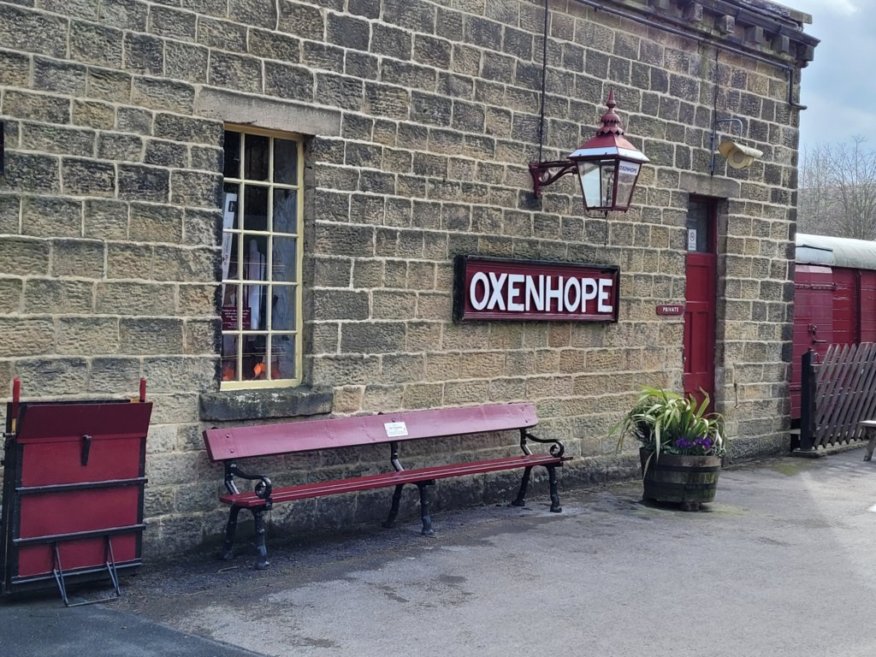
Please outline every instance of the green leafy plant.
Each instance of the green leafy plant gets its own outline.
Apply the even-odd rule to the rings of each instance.
[[[635,437],[644,449],[652,452],[655,459],[662,453],[684,455],[723,456],[725,451],[723,432],[723,418],[720,414],[708,411],[710,400],[705,392],[703,401],[698,401],[694,395],[687,396],[658,387],[645,386],[642,390],[637,400],[620,422],[611,429],[611,434],[618,434],[617,450],[622,451],[626,437]]]

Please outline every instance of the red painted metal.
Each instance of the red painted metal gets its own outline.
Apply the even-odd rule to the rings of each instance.
[[[533,427],[537,424],[537,413],[533,404],[517,403],[385,413],[380,415],[356,416],[326,420],[310,420],[249,426],[211,429],[204,431],[204,438],[211,460],[218,461],[276,454],[301,452],[327,448],[354,446],[420,439],[426,437],[459,435]]]
[[[145,480],[145,444],[152,407],[150,402],[102,401],[74,403],[22,403],[17,418],[17,431],[8,442],[4,505],[11,505],[4,528],[6,545],[4,577],[6,588],[41,581],[53,583],[58,567],[55,557],[56,549],[65,574],[90,573],[104,578],[107,574],[107,541],[110,541],[116,569],[139,565],[143,519],[143,500]]]
[[[19,432],[16,441],[23,449],[26,458],[22,460],[19,471],[21,487],[126,479],[141,476],[141,447],[146,435],[152,404],[109,403],[99,404],[64,404],[24,405]],[[87,464],[81,464],[83,435],[89,435],[92,443]]]

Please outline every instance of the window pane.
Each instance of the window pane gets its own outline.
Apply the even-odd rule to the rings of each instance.
[[[297,195],[293,190],[277,189],[274,192],[274,202],[273,229],[275,232],[288,233],[297,233]]]
[[[238,323],[239,305],[238,301],[242,298],[242,288],[239,284],[227,283],[223,285],[221,315],[223,331],[233,331],[240,330]]]
[[[264,181],[268,180],[269,160],[269,137],[254,135],[246,135],[245,140],[245,179],[252,180]]]
[[[297,143],[293,141],[280,139],[274,139],[274,182],[282,184],[286,184],[293,185],[297,184],[296,176],[297,168]]]
[[[686,222],[687,234],[687,247],[688,251],[697,252],[709,252],[711,223],[708,204],[697,201],[690,201]]]
[[[224,177],[229,178],[240,178],[240,152],[241,134],[236,132],[225,131],[224,156]]]
[[[279,236],[275,235],[272,241],[272,279],[276,281],[287,282],[297,282],[297,239],[292,237]]]
[[[292,379],[297,377],[297,373],[295,370],[295,344],[296,336],[284,334],[273,334],[272,337],[271,379]]]
[[[237,355],[238,337],[231,335],[223,335],[222,340],[222,381],[232,381],[238,379],[237,368]]]
[[[242,380],[263,380],[267,378],[265,356],[266,336],[243,336],[243,361]]]
[[[289,331],[296,329],[296,299],[295,294],[296,290],[295,286],[285,286],[275,285],[272,289],[272,305],[271,330],[282,330]]]
[[[223,188],[223,229],[229,229],[239,228],[237,221],[237,216],[239,211],[238,184],[235,183],[231,184],[225,184]]]
[[[265,330],[267,322],[265,300],[266,300],[267,286],[263,285],[243,285],[243,313],[242,326],[243,330]]]
[[[246,186],[244,194],[245,230],[268,231],[267,215],[268,205],[268,189],[263,187],[251,186]]]
[[[244,235],[245,245],[243,275],[243,280],[254,281],[267,281],[267,245],[268,237],[260,235],[256,236],[250,235]]]

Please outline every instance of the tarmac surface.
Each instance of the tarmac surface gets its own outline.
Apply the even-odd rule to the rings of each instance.
[[[639,481],[562,491],[563,514],[549,514],[547,501],[534,495],[526,508],[495,506],[434,514],[435,537],[421,537],[417,517],[392,530],[363,528],[293,541],[273,534],[269,541],[271,567],[266,571],[252,571],[253,555],[240,555],[233,563],[216,561],[206,554],[191,554],[170,563],[144,566],[138,574],[122,578],[122,598],[112,603],[65,608],[57,594],[0,600],[0,657],[108,656],[143,657],[336,657],[503,656],[526,653],[565,657],[758,657],[876,657],[876,635],[865,622],[876,593],[876,462],[862,462],[863,447],[818,459],[779,458],[722,470],[716,500],[702,513],[642,504]],[[101,589],[77,591],[72,601],[106,594]]]

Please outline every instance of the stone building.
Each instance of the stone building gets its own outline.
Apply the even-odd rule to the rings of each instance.
[[[170,554],[221,532],[225,515],[215,499],[222,473],[205,458],[200,431],[214,424],[522,400],[538,404],[542,433],[563,439],[575,459],[565,469],[565,483],[632,471],[606,434],[643,383],[682,388],[686,380],[685,323],[706,351],[704,380],[726,416],[733,457],[772,453],[787,445],[793,238],[795,229],[800,69],[811,59],[817,41],[803,32],[806,14],[759,0],[0,0],[0,113],[5,139],[0,187],[0,391],[19,376],[25,399],[134,396],[141,376],[155,405],[148,443],[147,555]],[[618,321],[453,321],[454,257],[460,255],[619,267]],[[629,139],[648,157],[629,212],[586,213],[574,176],[564,177],[535,198],[528,163],[561,159],[594,134],[611,90]],[[274,511],[273,522],[313,527],[369,518],[369,505],[351,498]],[[441,483],[444,505],[463,490],[468,500],[495,496],[494,480]],[[726,138],[763,153],[745,168],[734,168],[712,149]],[[310,470],[372,467],[363,454],[340,463],[309,460]],[[714,281],[705,305],[689,298],[692,279]]]

